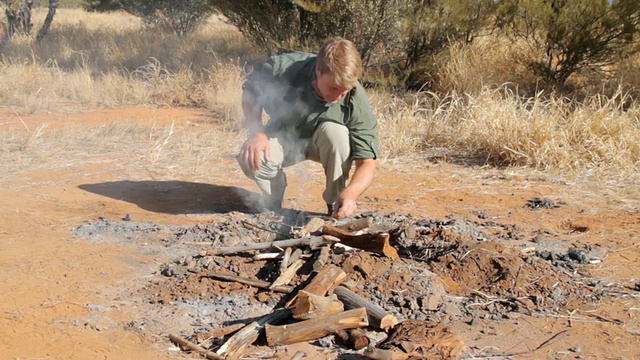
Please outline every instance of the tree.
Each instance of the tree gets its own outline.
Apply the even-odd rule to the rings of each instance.
[[[280,49],[316,49],[321,42],[330,36],[342,36],[354,42],[362,54],[365,66],[376,53],[384,53],[387,48],[398,43],[398,33],[400,21],[409,0],[331,0],[327,1],[309,0],[210,0],[211,4],[235,25],[265,53],[270,55],[275,53]]]
[[[37,41],[41,41],[47,34],[52,22],[57,9],[58,4],[58,0],[49,0],[48,12],[46,16],[42,26],[38,32],[36,38]]]
[[[208,0],[156,0],[152,1],[136,0],[118,0],[123,9],[133,15],[141,18],[145,24],[152,26],[161,26],[165,25],[171,28],[174,32],[180,36],[184,36],[190,33],[213,13],[213,9],[209,4]]]
[[[588,68],[597,69],[614,63],[632,51],[632,45],[638,33],[640,24],[640,2],[636,0],[513,0],[504,2],[500,7],[497,23],[504,31],[506,35],[516,39],[524,40],[536,49],[542,50],[539,57],[529,62],[528,66],[531,71],[553,87],[563,87],[570,75],[582,69]]]
[[[7,23],[7,28],[6,33],[9,40],[15,33],[22,33],[29,34],[33,25],[31,21],[31,9],[33,5],[33,0],[0,0],[0,1],[4,6]]]
[[[405,20],[404,36],[405,34],[404,51],[407,57],[400,70],[407,75],[406,85],[410,87],[420,87],[426,82],[429,75],[424,72],[430,57],[442,51],[452,42],[459,41],[469,43],[484,30],[488,28],[496,7],[496,2],[492,0],[415,0],[412,5]]]

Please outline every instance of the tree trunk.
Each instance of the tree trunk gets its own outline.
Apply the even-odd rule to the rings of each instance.
[[[36,41],[40,41],[47,35],[57,9],[58,4],[58,0],[49,0],[49,9],[43,24],[38,33],[36,37]]]

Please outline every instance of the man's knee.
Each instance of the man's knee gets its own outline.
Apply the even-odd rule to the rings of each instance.
[[[326,149],[339,154],[343,157],[348,157],[350,153],[349,133],[347,128],[343,125],[331,122],[325,122],[320,124],[316,130],[315,139],[315,144],[321,152]]]
[[[252,169],[248,163],[243,157],[241,153],[235,157],[240,167],[245,175],[249,178],[255,180],[269,180],[275,178],[280,173],[281,169],[279,164],[273,162],[267,161],[263,158],[260,162],[260,165],[258,169]]]

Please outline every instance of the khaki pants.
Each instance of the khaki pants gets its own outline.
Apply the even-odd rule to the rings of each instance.
[[[324,201],[328,204],[332,204],[346,186],[352,162],[350,158],[350,150],[348,129],[342,125],[330,122],[323,122],[318,126],[311,139],[300,139],[294,138],[287,133],[283,132],[269,138],[270,148],[270,162],[265,161],[263,152],[260,168],[254,171],[250,169],[241,156],[236,157],[244,173],[256,182],[262,193],[276,203],[281,204],[287,186],[286,177],[283,168],[296,164],[307,159],[321,163],[324,169],[326,178],[326,185],[323,194]]]

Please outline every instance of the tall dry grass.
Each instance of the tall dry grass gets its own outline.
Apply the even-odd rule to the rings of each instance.
[[[592,177],[615,176],[631,179],[640,171],[640,109],[627,90],[611,91],[607,98],[590,88],[583,102],[537,92],[534,77],[523,67],[532,49],[488,36],[466,47],[455,46],[439,58],[438,87],[423,93],[401,96],[371,90],[372,105],[378,119],[384,158],[416,158],[433,148],[481,159],[489,165],[528,167],[577,177],[586,174]],[[138,20],[123,13],[95,14],[72,9],[60,9],[47,40],[36,44],[31,37],[19,37],[0,51],[0,102],[39,112],[66,102],[89,108],[129,106],[195,106],[211,111],[226,130],[238,130],[242,118],[240,96],[246,61],[258,55],[236,29],[215,18],[187,39],[181,39],[171,34],[160,34],[143,28]],[[640,62],[637,57],[624,62],[618,70],[619,83],[625,81],[618,89],[640,89]],[[164,129],[166,142],[155,143],[155,161],[161,161],[164,150],[175,145],[176,130]],[[34,17],[36,26],[45,14],[41,9]],[[202,143],[193,141],[193,150]]]
[[[35,112],[49,108],[62,101],[69,101],[88,108],[128,106],[192,106],[201,107],[221,115],[228,128],[236,128],[241,109],[238,98],[246,62],[256,56],[250,45],[235,28],[224,23],[221,19],[213,17],[203,27],[186,39],[182,39],[173,34],[160,34],[155,30],[145,29],[139,20],[125,13],[93,14],[77,9],[60,9],[45,41],[37,44],[31,36],[17,36],[0,51],[0,103],[23,107]],[[34,13],[36,29],[46,13],[41,8]]]

